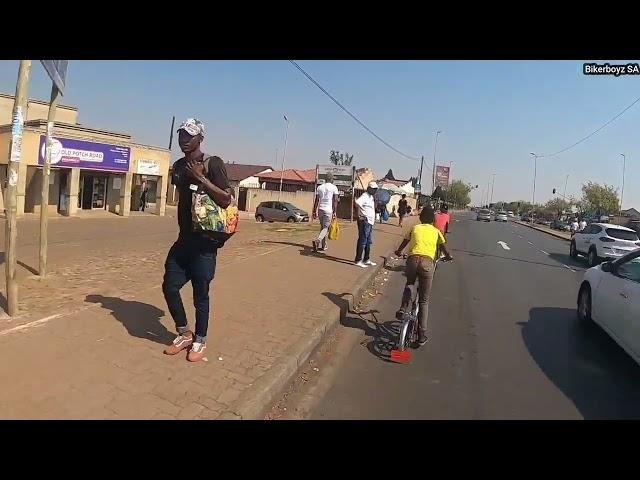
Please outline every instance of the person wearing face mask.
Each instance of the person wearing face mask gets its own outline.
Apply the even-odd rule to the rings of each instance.
[[[378,185],[372,181],[368,186],[367,191],[362,194],[355,202],[358,210],[358,218],[357,222],[358,228],[358,237],[355,261],[355,265],[362,268],[377,265],[370,258],[370,249],[373,238],[373,227],[375,223],[376,209],[376,204],[374,196],[378,189]]]

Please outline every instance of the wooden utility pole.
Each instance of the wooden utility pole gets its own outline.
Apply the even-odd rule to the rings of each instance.
[[[53,130],[57,105],[60,94],[59,90],[53,82],[52,85],[50,103],[47,120],[47,128],[45,146],[45,151],[42,174],[40,225],[39,265],[39,277],[46,277],[47,265],[48,235],[48,217],[49,195],[49,184],[51,164],[51,153],[53,138]]]
[[[6,217],[7,217],[5,238],[6,254],[5,268],[6,272],[7,304],[7,313],[11,316],[15,316],[18,312],[18,286],[16,280],[17,227],[17,196],[19,173],[19,163],[21,159],[23,124],[27,114],[28,98],[27,94],[31,67],[31,60],[21,60],[19,69],[15,95],[12,120],[12,132],[7,175],[8,180],[6,194]]]

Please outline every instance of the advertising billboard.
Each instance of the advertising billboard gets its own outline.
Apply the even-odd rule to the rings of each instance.
[[[119,172],[128,172],[131,152],[129,147],[73,139],[59,138],[52,138],[51,163],[52,167],[76,168]],[[41,134],[38,152],[38,165],[44,165],[46,136]]]

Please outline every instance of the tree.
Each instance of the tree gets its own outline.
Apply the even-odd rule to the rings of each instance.
[[[606,184],[601,185],[594,182],[588,182],[582,186],[583,197],[582,199],[588,208],[588,209],[593,211],[596,215],[617,213],[619,209],[619,203],[617,191],[614,187]]]
[[[447,202],[458,208],[464,208],[471,203],[471,199],[469,195],[471,190],[471,186],[467,184],[460,180],[453,180],[449,186],[446,192],[446,196]]]
[[[558,197],[550,200],[545,204],[545,210],[552,214],[558,219],[569,206],[567,202],[563,199]]]
[[[351,166],[353,161],[354,156],[347,153],[341,153],[338,151],[332,150],[330,153],[330,162],[335,165]]]

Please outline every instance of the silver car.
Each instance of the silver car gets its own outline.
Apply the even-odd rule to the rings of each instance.
[[[508,221],[508,217],[506,212],[498,212],[495,217],[495,221],[509,222]]]
[[[490,222],[491,220],[491,214],[489,210],[487,209],[480,209],[479,211],[478,209],[476,220],[479,221],[485,221]]]
[[[256,210],[255,215],[256,221],[260,222],[269,221],[267,222],[279,221],[291,223],[307,222],[309,221],[309,217],[308,213],[287,202],[267,201],[259,204]]]

